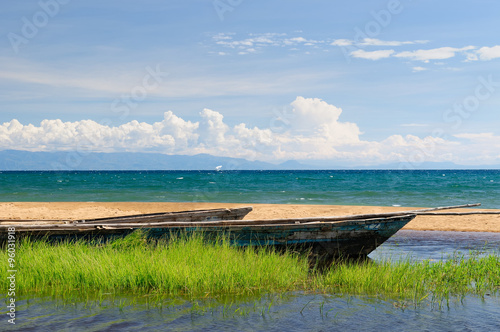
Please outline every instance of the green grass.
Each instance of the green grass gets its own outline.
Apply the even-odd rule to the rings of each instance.
[[[304,287],[299,283],[307,280],[307,262],[289,254],[284,255],[267,250],[256,251],[252,249],[240,250],[229,246],[227,241],[221,240],[214,244],[206,244],[201,236],[186,238],[173,238],[167,243],[163,241],[148,243],[138,233],[105,245],[95,245],[82,242],[57,244],[50,244],[42,241],[32,242],[26,241],[18,246],[16,253],[16,267],[18,271],[16,286],[19,294],[50,291],[60,293],[77,290],[83,293],[99,291],[104,292],[123,292],[146,293],[157,292],[175,295],[204,296],[212,294],[237,293],[249,294],[263,291],[270,292]],[[2,252],[2,258],[7,263],[7,256]]]
[[[151,242],[147,242],[141,233],[134,233],[125,238],[105,244],[91,244],[83,242],[52,244],[42,241],[23,240],[16,247],[16,294],[21,295],[43,295],[87,294],[123,293],[139,295],[184,296],[200,299],[230,295],[254,295],[295,291],[329,292],[339,294],[362,295],[401,299],[419,303],[426,299],[437,302],[471,294],[481,296],[498,292],[500,288],[500,256],[492,255],[485,257],[456,258],[441,262],[414,262],[407,260],[396,262],[344,262],[333,264],[330,269],[322,272],[309,268],[307,257],[289,253],[278,253],[268,249],[256,250],[252,248],[239,249],[230,246],[224,238],[214,243],[206,243],[202,236],[181,237]],[[4,249],[0,255],[5,276],[7,268],[7,253]]]
[[[425,261],[421,262],[414,262],[407,260],[395,262],[387,261],[375,264],[370,262],[358,263],[344,263],[328,271],[323,277],[323,286],[340,293],[351,294],[359,294],[380,295],[385,297],[405,299],[417,303],[429,298],[434,302],[467,295],[478,295],[483,297],[487,294],[496,293],[500,290],[500,256],[494,254],[483,258],[473,255],[468,258],[457,258],[444,261],[434,262]]]

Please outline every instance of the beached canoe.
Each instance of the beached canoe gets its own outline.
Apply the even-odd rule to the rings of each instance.
[[[97,240],[101,241],[125,236],[140,229],[147,238],[167,238],[174,235],[201,233],[208,239],[217,240],[224,234],[234,246],[270,246],[280,249],[290,249],[296,251],[307,251],[315,258],[323,261],[341,257],[364,257],[374,250],[419,214],[437,210],[478,205],[477,204],[457,206],[386,213],[343,216],[278,219],[244,220],[175,220],[164,221],[157,217],[158,213],[147,217],[155,216],[147,221],[133,222],[134,217],[108,218],[79,221],[68,223],[43,223],[37,224],[22,222],[12,225],[0,225],[0,241],[5,242],[9,228],[15,228],[15,238],[26,236],[33,238],[45,238],[52,241],[74,239]]]
[[[342,256],[351,257],[366,256],[415,217],[415,214],[351,220],[335,220],[335,217],[327,217],[292,219],[199,221],[186,222],[182,221],[152,222],[145,223],[87,222],[60,224],[32,224],[20,223],[16,225],[0,225],[1,232],[0,238],[5,241],[8,227],[14,227],[16,238],[28,236],[33,239],[44,238],[50,241],[71,240],[71,239],[100,240],[112,239],[125,236],[137,230],[142,230],[147,238],[167,238],[173,235],[200,233],[205,237],[212,240],[220,239],[222,235],[226,236],[232,245],[239,246],[272,246],[278,249],[288,249],[304,251],[309,251],[314,255],[326,259]]]
[[[116,224],[131,223],[143,223],[166,222],[197,222],[223,220],[242,220],[253,208],[249,206],[246,207],[232,208],[223,208],[198,210],[167,212],[131,215],[93,219],[71,220],[17,220],[13,219],[5,220],[0,220],[0,225],[41,225],[70,224],[104,224],[112,223]]]

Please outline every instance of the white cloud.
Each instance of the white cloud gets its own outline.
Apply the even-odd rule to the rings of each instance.
[[[330,139],[332,144],[335,145],[355,143],[359,141],[360,131],[356,124],[345,122],[339,122],[339,118],[343,110],[322,100],[317,98],[311,98],[297,97],[295,101],[291,103],[293,110],[293,117],[291,121],[291,125],[293,133],[305,133],[306,136],[317,135]]]
[[[199,137],[198,129],[200,124],[198,122],[194,123],[190,121],[186,121],[181,118],[174,115],[172,111],[168,111],[164,113],[164,120],[160,122],[153,124],[154,132],[157,132],[159,137],[171,137],[177,149],[187,149],[198,141]]]
[[[388,41],[372,38],[366,38],[359,41],[348,39],[331,39],[327,38],[322,40],[309,39],[302,36],[289,36],[284,33],[273,33],[247,34],[246,38],[236,38],[235,33],[229,34],[220,33],[212,36],[212,39],[216,45],[222,46],[226,48],[237,49],[243,49],[247,47],[254,47],[260,49],[271,46],[277,47],[290,46],[313,46],[318,47],[319,45],[328,46],[326,45],[343,47],[355,45],[359,47],[372,46],[399,46],[429,43],[427,40],[399,41]]]
[[[224,120],[224,116],[215,110],[203,109],[199,114],[199,120],[194,122],[185,120],[177,116],[171,111],[165,112],[162,120],[151,124],[134,120],[119,126],[107,126],[91,120],[64,122],[60,120],[44,120],[38,125],[29,124],[25,126],[15,119],[0,125],[0,149],[14,149],[34,151],[73,151],[117,152],[121,151],[142,152],[157,152],[169,154],[188,154],[207,153],[219,156],[240,157],[253,160],[276,161],[291,159],[305,160],[312,159],[333,160],[358,164],[371,164],[395,162],[409,163],[416,168],[424,161],[452,161],[460,164],[489,163],[500,163],[500,137],[493,133],[457,134],[454,141],[432,136],[422,138],[412,135],[393,135],[381,141],[371,141],[361,140],[362,133],[357,124],[341,121],[343,110],[318,98],[306,98],[298,96],[290,105],[290,109],[280,118],[275,118],[274,125],[270,128],[251,127],[243,123],[230,127]],[[426,126],[424,124],[403,124],[408,127]],[[278,121],[282,126],[277,126]]]
[[[200,120],[195,122],[185,121],[170,111],[164,112],[164,120],[152,124],[134,121],[115,127],[103,125],[91,120],[85,120],[73,122],[63,122],[59,120],[43,120],[38,127],[31,124],[24,125],[15,120],[0,125],[0,149],[18,149],[36,151],[70,150],[83,149],[102,152],[119,151],[152,151],[166,153],[188,154],[203,153],[267,160],[279,158],[328,158],[334,156],[336,147],[359,143],[360,130],[355,123],[340,122],[341,109],[316,98],[297,97],[295,101],[291,103],[290,120],[280,132],[273,131],[269,128],[250,128],[245,124],[240,124],[231,128],[224,121],[223,115],[210,109],[204,109],[200,114]]]
[[[500,58],[500,45],[496,45],[498,46],[490,47],[481,47],[477,52],[478,55],[480,60],[491,60],[496,58]]]
[[[408,58],[412,60],[422,61],[427,62],[430,60],[439,60],[448,59],[454,57],[458,52],[462,52],[474,49],[474,46],[469,46],[462,48],[444,47],[424,50],[406,51],[395,54],[394,57],[404,58]]]
[[[367,51],[360,49],[350,53],[351,56],[358,58],[360,58],[372,60],[377,60],[390,57],[396,51],[392,50],[385,50],[371,51]]]
[[[156,146],[171,147],[174,143],[173,137],[169,135],[161,135],[155,130],[154,125],[132,121],[118,127],[109,127],[90,120],[85,120],[74,122],[63,122],[59,120],[43,120],[38,128],[31,124],[24,126],[15,119],[0,126],[0,149],[16,149],[36,151],[73,150],[86,150],[106,152],[115,151],[135,151],[148,150]]]
[[[239,54],[247,54],[247,48],[251,47],[258,51],[262,51],[267,47],[284,47],[288,50],[300,47],[318,48],[328,50],[327,46],[338,46],[342,47],[355,45],[360,47],[369,46],[397,46],[428,43],[424,40],[406,41],[387,41],[371,38],[366,38],[359,42],[348,39],[336,39],[332,40],[327,38],[322,40],[309,39],[302,36],[289,36],[286,34],[273,33],[253,34],[248,34],[246,38],[237,39],[234,34],[222,34],[220,33],[213,36],[212,39],[216,45],[225,47],[227,49],[237,50]]]
[[[224,145],[226,138],[226,134],[230,128],[223,122],[223,115],[219,113],[209,109],[205,108],[200,114],[201,120],[199,124],[199,138],[200,143],[206,146],[215,146]]]
[[[424,49],[410,50],[398,52],[394,50],[376,50],[372,51],[365,49],[372,47],[398,47],[425,44],[429,43],[429,40],[383,40],[375,38],[365,38],[357,40],[343,38],[333,39],[326,38],[322,40],[309,39],[302,36],[289,36],[284,33],[274,33],[248,34],[246,38],[237,39],[235,34],[226,34],[220,33],[213,36],[212,39],[217,46],[222,46],[226,49],[231,49],[235,51],[235,54],[244,55],[252,53],[261,53],[268,47],[279,47],[288,51],[297,51],[302,49],[305,54],[310,54],[310,50],[317,49],[325,51],[329,51],[328,46],[333,46],[345,48],[344,53],[348,53],[353,57],[371,60],[378,60],[391,57],[420,61],[427,63],[433,60],[445,60],[453,58],[459,54],[464,56],[466,62],[480,60],[485,61],[500,58],[500,45],[489,47],[482,47],[478,49],[474,46],[466,46],[461,48],[451,47],[441,47],[430,49]],[[227,51],[212,52],[212,54],[227,55]],[[414,71],[421,71],[419,67],[414,67]]]

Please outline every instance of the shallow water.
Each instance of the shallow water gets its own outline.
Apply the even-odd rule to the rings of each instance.
[[[459,232],[437,231],[423,231],[401,230],[389,239],[381,246],[368,256],[376,261],[389,258],[393,260],[406,259],[419,260],[443,260],[455,257],[475,255],[481,256],[489,254],[500,254],[500,233],[480,232]]]
[[[104,295],[101,300],[89,300],[79,299],[61,300],[31,296],[32,300],[21,299],[17,300],[17,317],[15,326],[8,326],[6,314],[0,324],[0,330],[27,331],[126,331],[130,330],[155,331],[161,330],[184,331],[297,331],[301,330],[316,331],[333,331],[337,330],[360,331],[500,331],[500,294],[490,294],[483,298],[468,296],[463,299],[453,299],[437,304],[426,303],[418,305],[409,302],[373,297],[295,292],[284,294],[273,294],[252,298],[242,298],[208,299],[197,303],[181,299],[163,299],[161,307],[147,304],[144,298],[138,300],[125,296],[112,297]],[[479,249],[481,253],[498,253],[500,246],[500,234],[492,233],[428,232],[401,231],[370,255],[373,260],[407,258],[441,260],[455,254],[471,255],[471,250]],[[135,300],[133,305],[123,304]]]
[[[29,305],[21,304],[18,322],[13,330],[22,331],[125,331],[129,330],[154,331],[160,330],[183,331],[326,331],[338,330],[359,331],[492,331],[500,329],[500,297],[487,297],[483,299],[468,297],[462,302],[453,300],[448,306],[422,306],[418,307],[408,304],[367,297],[351,297],[322,294],[311,294],[296,293],[274,298],[235,303],[231,306],[227,305],[201,311],[187,304],[161,309],[138,305],[120,309],[115,306],[106,306],[87,308],[82,304],[70,305],[59,305],[54,301],[46,301]]]

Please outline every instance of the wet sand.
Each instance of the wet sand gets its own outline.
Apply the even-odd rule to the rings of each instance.
[[[378,213],[416,209],[412,207],[347,206],[327,205],[299,205],[277,204],[246,204],[224,203],[178,203],[136,202],[6,202],[0,204],[0,219],[85,219],[146,213],[229,207],[253,206],[254,210],[244,219],[262,219],[344,215]],[[464,216],[418,216],[403,229],[411,230],[463,231],[476,232],[500,232],[500,215],[468,215]],[[493,211],[491,210],[469,209],[458,209],[456,210],[446,210],[451,212],[466,211]]]

